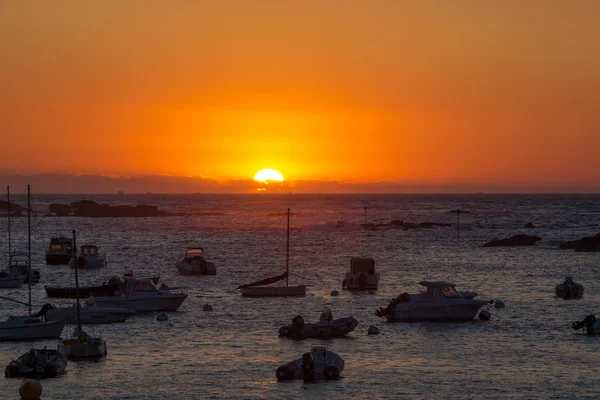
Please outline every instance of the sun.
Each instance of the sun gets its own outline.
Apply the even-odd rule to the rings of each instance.
[[[269,181],[273,181],[282,182],[284,179],[283,175],[278,171],[274,169],[262,169],[262,170],[256,173],[253,179],[260,182],[264,183],[268,183]]]

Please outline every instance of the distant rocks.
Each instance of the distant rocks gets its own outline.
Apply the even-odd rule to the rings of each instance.
[[[15,214],[16,216],[20,216],[23,212],[27,211],[27,208],[11,202],[10,205],[10,210],[11,214]],[[8,208],[9,202],[0,200],[0,211],[3,215],[8,213],[9,206]]]
[[[600,233],[594,236],[584,237],[578,240],[570,241],[565,242],[560,244],[560,249],[573,249],[578,252],[596,252],[600,251]]]
[[[535,226],[532,222],[528,222],[525,226],[525,228],[529,229],[534,228],[535,228]]]
[[[520,235],[515,235],[509,238],[505,239],[491,241],[483,245],[483,247],[490,247],[513,246],[531,246],[535,245],[537,241],[542,239],[539,237],[522,234]]]
[[[460,214],[471,215],[475,213],[467,210],[463,210],[457,209],[455,210],[451,210],[446,212],[449,214]]]
[[[405,230],[414,229],[427,229],[435,227],[448,227],[452,224],[443,223],[427,222],[417,223],[409,222],[401,220],[393,220],[388,223],[372,223],[360,224],[361,227],[372,230],[383,229],[401,229]]]
[[[169,213],[158,209],[158,207],[150,205],[137,205],[133,206],[125,205],[111,206],[107,204],[103,204],[90,200],[83,200],[71,203],[71,205],[57,204],[56,203],[49,206],[49,212],[54,215],[59,216],[99,217],[146,217],[169,216]]]

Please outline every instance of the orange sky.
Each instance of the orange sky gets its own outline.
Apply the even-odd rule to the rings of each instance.
[[[546,185],[556,192],[573,183],[600,192],[600,26],[600,2],[594,1],[434,1],[213,1],[36,2],[9,0],[0,2],[0,134],[4,143],[0,148],[0,173],[47,173],[145,175],[201,175],[223,181],[251,178],[259,168],[277,168],[288,179],[357,182],[393,182],[423,185]]]

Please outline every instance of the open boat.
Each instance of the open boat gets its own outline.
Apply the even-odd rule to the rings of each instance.
[[[380,276],[379,273],[375,272],[375,261],[371,258],[366,258],[356,257],[350,259],[350,271],[347,272],[342,284],[342,288],[351,291],[362,291],[377,290]]]
[[[255,297],[283,297],[302,296],[306,295],[306,285],[289,286],[289,254],[290,232],[290,210],[288,207],[287,212],[287,231],[286,254],[286,272],[280,275],[243,285],[237,286],[242,296]],[[284,280],[285,278],[285,286],[266,286]]]
[[[564,299],[579,299],[583,298],[584,293],[584,289],[583,285],[574,282],[572,277],[566,277],[565,281],[561,284],[556,285],[555,290],[556,297],[560,297]]]
[[[478,294],[471,292],[457,292],[455,284],[446,282],[439,282],[421,281],[420,284],[425,287],[425,291],[415,294],[404,293],[394,298],[386,308],[380,307],[376,312],[377,316],[384,317],[389,321],[465,321],[474,319],[481,307],[490,303],[489,301],[477,300],[473,298]]]
[[[4,299],[28,306],[28,315],[24,316],[11,316],[5,321],[0,324],[0,340],[28,340],[35,339],[59,337],[65,325],[65,321],[44,321],[38,317],[32,316],[31,309],[31,279],[28,284],[28,301],[27,303],[4,297]],[[28,184],[28,259],[31,260],[31,202],[30,187]],[[29,264],[28,268],[31,273],[31,265]]]
[[[305,323],[301,316],[296,316],[292,321],[291,325],[284,326],[279,329],[279,333],[280,337],[292,338],[298,340],[308,338],[320,338],[327,339],[337,337],[342,337],[354,330],[358,324],[357,320],[351,316],[337,319],[333,319],[331,309],[325,308],[320,318],[319,322],[313,323]]]
[[[58,345],[58,351],[64,355],[68,359],[95,358],[105,357],[107,353],[106,346],[106,342],[100,337],[95,338],[84,332],[81,326],[81,318],[79,296],[78,290],[77,291],[76,314],[77,326],[70,338],[62,339]],[[74,229],[73,234],[73,262],[75,270],[75,274],[76,288],[78,289],[78,278],[76,238],[76,233]]]
[[[51,238],[50,245],[46,253],[46,265],[63,265],[69,264],[71,259],[72,253],[72,239],[62,236],[55,238]]]
[[[335,380],[339,379],[344,368],[345,364],[343,359],[337,354],[328,350],[327,346],[323,345],[313,345],[310,352],[305,354],[300,358],[279,367],[276,372],[276,376],[279,381],[285,380],[302,379],[306,382],[313,382],[317,380]]]
[[[595,316],[596,315],[591,314],[586,317],[580,321],[576,321],[572,323],[572,328],[576,330],[583,329],[590,335],[596,335],[600,334],[600,323]]]
[[[22,377],[35,379],[55,377],[64,373],[67,366],[67,360],[59,351],[52,349],[48,349],[44,347],[44,349],[31,349],[27,352],[9,363],[5,369],[5,377],[10,378]]]
[[[181,275],[216,275],[216,268],[214,263],[206,261],[204,257],[204,252],[203,248],[198,247],[196,248],[188,248],[184,257],[181,261],[174,263]]]

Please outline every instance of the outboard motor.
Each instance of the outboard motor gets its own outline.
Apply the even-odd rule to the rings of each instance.
[[[595,316],[593,315],[589,315],[580,321],[576,321],[572,323],[572,328],[576,330],[587,328],[588,328],[595,324],[597,320]]]
[[[291,331],[292,338],[296,340],[303,339],[304,333],[304,328],[305,322],[302,316],[297,316],[292,320],[291,329],[292,333]]]

